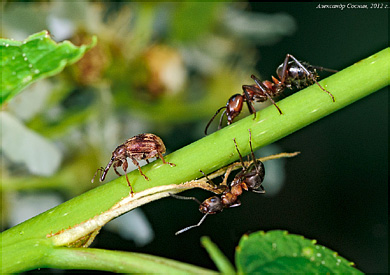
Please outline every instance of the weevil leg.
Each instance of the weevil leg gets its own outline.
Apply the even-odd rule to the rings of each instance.
[[[139,164],[136,159],[131,158],[134,165],[136,165],[140,173],[145,179],[145,180],[149,181],[149,178],[143,173]]]
[[[133,190],[132,186],[128,178],[127,172],[126,174],[125,174],[128,185],[130,188],[130,193],[132,197],[134,193]]]
[[[165,161],[164,157],[163,157],[162,153],[158,152],[159,159],[160,158],[163,162],[163,164],[169,164],[171,167],[176,166],[174,163],[172,163]]]
[[[123,176],[117,171],[117,167],[118,167],[122,165],[122,161],[120,160],[119,160],[113,164],[113,166],[115,173],[119,176]]]
[[[124,160],[122,163],[122,167],[125,173],[125,175],[128,185],[130,188],[130,193],[132,197],[134,193],[133,190],[132,186],[128,178],[127,172],[128,164],[127,160]]]

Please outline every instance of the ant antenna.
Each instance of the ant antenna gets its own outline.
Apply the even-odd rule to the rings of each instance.
[[[205,213],[205,214],[199,222],[199,223],[195,225],[189,226],[176,232],[175,235],[178,235],[195,227],[196,227],[200,226],[205,219],[209,213]]]
[[[201,204],[201,202],[197,199],[195,197],[191,197],[181,196],[171,193],[169,193],[170,196],[177,199],[188,200],[193,200],[199,204],[200,206]]]
[[[326,68],[319,66],[309,65],[312,67],[317,70],[322,71],[330,72],[335,73],[336,73],[339,71],[337,70]]]
[[[219,108],[217,111],[208,123],[205,129],[205,135],[207,135],[207,132],[208,128],[214,119],[222,109],[226,108],[226,106],[222,106],[224,107]],[[221,125],[222,120],[221,118],[220,123]],[[219,128],[220,130],[220,125]],[[225,111],[226,113],[226,110]],[[223,117],[223,114],[222,115]]]

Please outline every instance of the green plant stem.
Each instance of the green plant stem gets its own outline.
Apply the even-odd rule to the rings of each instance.
[[[283,112],[281,116],[273,105],[257,113],[256,120],[251,116],[245,118],[166,156],[167,161],[175,163],[177,167],[164,166],[160,159],[143,167],[143,171],[151,180],[146,182],[137,170],[127,174],[135,192],[141,191],[152,187],[183,183],[202,176],[199,170],[209,173],[239,159],[232,138],[236,138],[240,152],[244,155],[250,153],[248,128],[252,130],[252,141],[254,149],[262,147],[288,135],[380,89],[389,85],[390,48],[387,48],[321,81],[320,84],[334,95],[336,102],[332,102],[329,96],[315,84],[280,101],[278,105]],[[13,257],[8,257],[10,251],[15,244],[28,240],[47,240],[47,235],[82,223],[109,209],[124,197],[128,196],[129,191],[125,177],[121,177],[81,195],[37,216],[6,231],[1,234],[3,260],[2,267],[6,266],[12,272],[19,272],[25,270],[17,266]],[[44,251],[44,248],[25,246],[20,248],[19,254],[28,254],[32,251]],[[24,266],[30,269],[39,267],[39,262],[31,258],[25,260]],[[41,257],[47,257],[47,253],[42,252]],[[45,242],[45,246],[50,250],[50,246]]]
[[[151,273],[171,274],[172,272],[183,273],[195,273],[210,274],[215,272],[210,270],[172,260],[145,254],[104,250],[103,249],[83,248],[68,248],[58,247],[53,249],[46,259],[45,267],[49,267],[65,269],[78,269],[101,270],[119,273],[130,273],[134,272]]]
[[[213,243],[209,237],[201,237],[201,242],[204,247],[207,251],[219,270],[222,274],[236,274],[236,272],[233,266],[230,262],[218,247],[217,245]]]

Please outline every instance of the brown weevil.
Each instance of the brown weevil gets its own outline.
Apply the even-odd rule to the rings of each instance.
[[[164,164],[168,164],[171,166],[176,166],[175,164],[165,161],[163,155],[166,151],[165,145],[161,139],[157,136],[153,134],[148,133],[144,134],[140,134],[129,139],[119,146],[112,152],[112,156],[110,160],[105,168],[102,167],[97,170],[91,182],[93,182],[99,170],[101,173],[100,182],[104,181],[105,178],[110,167],[113,166],[115,173],[119,176],[123,176],[117,171],[117,167],[122,166],[125,173],[127,182],[133,195],[133,190],[127,175],[127,171],[128,165],[127,158],[130,158],[132,160],[133,164],[137,166],[140,173],[146,180],[150,180],[142,171],[140,166],[138,162],[140,160],[146,160],[147,163],[149,163],[149,159],[155,157],[160,158]]]

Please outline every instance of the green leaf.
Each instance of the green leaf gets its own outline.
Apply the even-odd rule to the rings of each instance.
[[[223,274],[234,274],[236,273],[234,268],[227,258],[220,250],[217,246],[217,245],[213,243],[209,237],[203,237],[201,238],[201,242],[202,244],[209,254],[210,258],[213,260],[217,267],[219,271]]]
[[[239,273],[252,273],[256,272],[263,273],[342,273],[361,273],[360,271],[352,267],[353,263],[348,261],[340,256],[335,252],[323,246],[316,244],[316,240],[310,240],[298,235],[290,234],[286,231],[275,230],[265,233],[262,231],[243,236],[237,249],[236,258],[236,265]]]
[[[97,39],[94,35],[90,44],[77,47],[67,40],[61,43],[57,43],[51,39],[50,35],[46,30],[32,35],[22,42],[8,39],[0,39],[1,58],[0,63],[0,69],[2,73],[1,86],[1,95],[0,104],[4,103],[20,92],[21,90],[37,80],[54,75],[62,71],[65,66],[76,62],[83,57],[86,51],[96,45]]]

